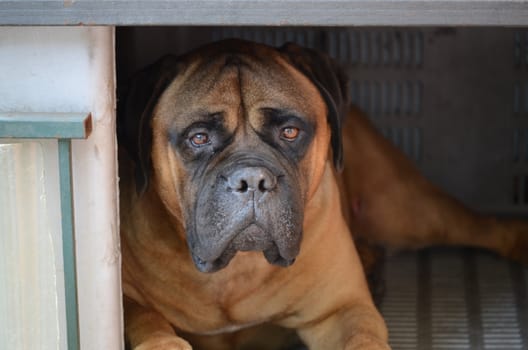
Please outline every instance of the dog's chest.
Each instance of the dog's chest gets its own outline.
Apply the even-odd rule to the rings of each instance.
[[[178,328],[186,332],[198,334],[220,334],[246,328],[279,318],[284,312],[283,294],[287,289],[287,283],[279,283],[283,278],[284,269],[273,266],[267,263],[261,253],[247,252],[239,252],[226,269],[210,274],[206,274],[199,272],[191,265],[185,274],[181,269],[181,262],[178,267],[164,266],[165,271],[175,269],[172,274],[178,278],[170,278],[143,287],[149,289],[149,303],[163,310],[166,317]]]
[[[239,252],[227,268],[211,275],[209,281],[210,285],[207,288],[207,292],[210,293],[210,297],[215,300],[218,306],[225,310],[228,317],[236,315],[244,305],[253,304],[258,304],[266,296],[276,293],[276,283],[273,283],[282,276],[281,269],[271,265],[263,258],[262,253],[246,252]]]

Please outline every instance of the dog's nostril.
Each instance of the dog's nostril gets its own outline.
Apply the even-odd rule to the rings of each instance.
[[[259,181],[258,188],[261,192],[265,192],[269,190],[270,189],[265,179],[262,179]]]
[[[247,192],[249,187],[247,181],[243,180],[242,181],[241,179],[240,184],[237,190],[242,193]]]
[[[235,191],[239,193],[243,193],[257,191],[263,193],[271,191],[276,187],[277,181],[276,177],[267,169],[260,167],[246,167],[237,169],[225,177],[227,180],[227,189],[231,191]]]

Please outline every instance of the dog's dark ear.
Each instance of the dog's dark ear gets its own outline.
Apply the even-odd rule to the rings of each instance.
[[[151,159],[152,136],[151,121],[153,112],[159,98],[178,73],[179,67],[177,58],[173,56],[167,56],[135,74],[124,96],[119,98],[118,109],[118,132],[119,144],[126,149],[135,164],[135,176],[137,193],[142,194],[148,188],[151,170],[152,170]]]
[[[333,154],[333,159],[336,169],[341,170],[343,165],[343,155],[341,129],[342,122],[346,114],[349,107],[347,99],[348,95],[347,90],[348,80],[345,73],[337,63],[327,55],[315,50],[301,47],[292,43],[288,43],[278,49],[289,62],[310,79],[319,90],[328,107],[328,121],[332,132],[331,143]]]

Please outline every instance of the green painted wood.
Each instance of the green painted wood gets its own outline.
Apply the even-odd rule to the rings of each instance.
[[[528,4],[526,0],[142,0],[10,0],[0,0],[0,25],[295,25],[338,26],[393,25],[460,25],[524,26],[528,24]]]
[[[65,292],[66,319],[67,323],[67,342],[69,350],[76,350],[80,348],[78,304],[75,241],[74,215],[71,168],[71,139],[60,139],[58,142],[59,166],[61,209],[62,234],[64,278]]]
[[[58,147],[61,213],[63,267],[64,271],[65,299],[67,330],[67,345],[69,350],[80,350],[80,340],[77,279],[76,266],[74,209],[73,200],[71,150],[71,138],[87,138],[92,131],[92,122],[91,115],[87,113],[0,113],[0,138],[53,138],[58,139]]]
[[[87,138],[91,132],[92,128],[92,119],[90,113],[0,113],[0,138],[52,138],[59,139],[63,138],[72,139]]]

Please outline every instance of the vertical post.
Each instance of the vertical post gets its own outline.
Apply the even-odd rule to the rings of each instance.
[[[63,259],[64,272],[65,300],[67,327],[67,338],[68,350],[76,350],[80,349],[78,308],[75,241],[73,203],[72,180],[71,171],[72,167],[71,160],[71,139],[58,139],[59,172],[60,182],[60,195],[62,223]]]

